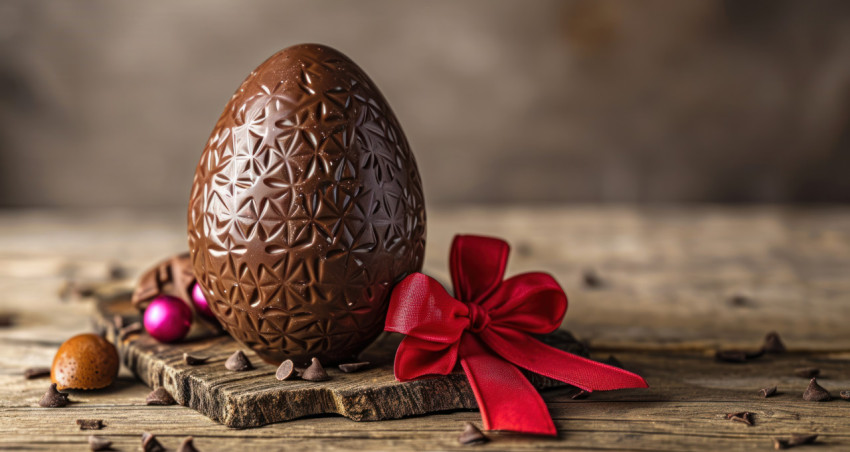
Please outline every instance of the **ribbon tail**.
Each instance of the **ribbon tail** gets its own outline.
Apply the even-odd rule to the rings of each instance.
[[[637,374],[585,358],[554,348],[542,343],[526,334],[512,329],[495,326],[483,331],[479,337],[496,353],[516,365],[531,371],[572,385],[587,391],[632,388],[644,388],[649,386],[645,380]]]
[[[537,391],[514,365],[493,353],[474,335],[465,333],[461,340],[459,353],[461,363],[477,401],[481,414],[485,430],[508,430],[522,433],[555,436],[557,432],[547,407]]]

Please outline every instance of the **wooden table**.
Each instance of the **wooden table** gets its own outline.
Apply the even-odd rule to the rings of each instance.
[[[566,390],[543,393],[561,435],[555,440],[492,432],[491,442],[476,449],[772,450],[772,437],[800,433],[819,433],[820,449],[850,449],[850,401],[806,402],[800,398],[808,380],[794,376],[793,369],[809,365],[822,369],[821,384],[834,394],[850,388],[850,208],[722,207],[651,208],[589,207],[557,208],[458,207],[430,210],[425,272],[447,281],[447,252],[453,233],[493,234],[508,239],[514,246],[508,273],[542,269],[556,275],[572,301],[563,326],[588,342],[597,359],[614,355],[628,368],[644,375],[652,388],[593,394],[574,401]],[[336,417],[303,419],[250,430],[230,430],[187,408],[145,406],[148,389],[126,372],[107,390],[72,394],[77,403],[62,409],[40,409],[36,403],[47,387],[47,380],[26,380],[20,375],[27,366],[49,365],[58,345],[71,335],[89,330],[92,302],[59,300],[58,291],[69,280],[85,282],[107,280],[115,263],[127,270],[128,277],[116,284],[130,285],[137,274],[158,259],[186,248],[183,212],[0,212],[0,311],[15,313],[14,325],[0,329],[0,449],[82,450],[89,432],[79,431],[75,419],[102,418],[108,426],[97,433],[112,439],[120,450],[138,450],[142,431],[155,432],[166,447],[175,449],[185,435],[193,435],[200,450],[281,449],[441,450],[470,448],[456,442],[465,420],[481,424],[478,412],[457,412],[391,421],[359,423]],[[717,362],[713,351],[727,347],[758,348],[764,335],[771,330],[779,331],[790,352],[741,364]],[[756,414],[754,427],[725,419],[725,413],[748,410]],[[779,396],[761,399],[759,388],[778,384]],[[587,285],[584,273],[593,269],[602,285]]]

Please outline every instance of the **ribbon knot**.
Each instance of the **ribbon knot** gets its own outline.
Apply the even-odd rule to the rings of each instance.
[[[503,280],[509,249],[508,243],[498,239],[476,236],[456,236],[452,245],[450,267],[455,293],[454,298],[434,279],[420,273],[411,274],[395,287],[391,296],[385,330],[405,334],[395,356],[394,372],[397,380],[406,381],[434,374],[450,374],[460,361],[478,403],[485,428],[489,430],[507,430],[534,434],[555,435],[556,431],[546,406],[539,394],[520,371],[519,367],[573,385],[586,391],[646,387],[646,382],[638,375],[553,348],[534,339],[532,335],[550,333],[559,327],[567,308],[567,297],[553,277],[544,273],[525,273]]]
[[[469,310],[469,323],[468,330],[474,333],[479,333],[485,329],[490,323],[490,317],[486,310],[477,304],[468,304]]]

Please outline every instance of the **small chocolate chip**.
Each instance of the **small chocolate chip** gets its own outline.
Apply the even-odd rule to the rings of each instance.
[[[184,439],[179,448],[177,452],[198,452],[197,448],[194,445],[192,435]]]
[[[301,375],[301,378],[308,381],[325,381],[330,379],[330,378],[321,364],[318,359],[314,357],[311,362],[310,366],[305,369]]]
[[[51,370],[49,367],[34,367],[25,369],[24,374],[25,379],[34,379],[48,377],[50,376]]]
[[[277,369],[275,375],[276,379],[281,381],[290,379],[294,377],[295,371],[294,364],[292,360],[287,359],[283,361]]]
[[[802,398],[807,401],[827,401],[831,400],[831,396],[827,390],[820,386],[817,382],[816,378],[812,378],[807,388],[803,394]]]
[[[807,378],[811,379],[820,375],[820,369],[811,367],[803,367],[794,369],[794,374],[799,377],[803,378]]]
[[[839,395],[842,399],[846,400],[850,400],[850,391],[844,390],[846,391],[840,391]]]
[[[749,426],[754,425],[753,418],[753,413],[746,411],[743,412],[731,413],[726,414],[726,418],[730,420],[743,423]]]
[[[490,440],[474,425],[472,423],[466,422],[463,432],[458,436],[458,442],[463,445],[480,444]]]
[[[127,277],[127,272],[125,268],[123,268],[120,264],[116,263],[109,263],[108,273],[110,280],[119,280],[123,279]]]
[[[142,435],[142,448],[144,452],[165,452],[165,448],[160,444],[154,435],[148,432],[144,432]]]
[[[737,294],[732,296],[729,300],[730,304],[737,307],[741,307],[749,305],[751,301],[750,298],[745,295]]]
[[[88,443],[91,451],[100,451],[109,450],[113,442],[105,438],[98,436],[92,435],[88,437]]]
[[[773,387],[764,388],[760,390],[761,393],[763,398],[767,398],[776,395],[777,391],[777,386],[771,386]]]
[[[77,419],[76,422],[80,429],[81,430],[99,430],[104,428],[103,420],[99,419]]]
[[[9,327],[13,325],[15,320],[15,314],[9,313],[0,313],[0,327]]]
[[[173,405],[177,403],[172,396],[168,392],[164,387],[160,387],[150,393],[149,393],[146,399],[146,405],[162,406]]]
[[[786,352],[786,348],[783,342],[777,332],[771,332],[766,335],[762,349],[767,353],[774,354],[780,354]]]
[[[591,269],[586,269],[583,273],[583,280],[585,287],[592,288],[599,288],[604,287],[605,283],[596,272],[595,270]]]
[[[371,364],[368,362],[358,362],[354,363],[349,363],[341,364],[338,366],[341,371],[347,373],[353,373],[364,369]]]
[[[800,445],[811,444],[815,442],[818,437],[818,434],[792,434],[788,441],[788,445],[792,447]]]
[[[69,403],[68,394],[59,392],[55,383],[54,382],[40,400],[39,403],[40,407],[51,408],[64,407]]]
[[[209,357],[200,357],[188,354],[184,352],[183,357],[184,362],[188,365],[192,365],[192,366],[205,364],[209,359]]]
[[[225,368],[232,371],[246,371],[252,369],[253,367],[250,361],[245,354],[241,350],[237,350],[226,360],[225,364]]]

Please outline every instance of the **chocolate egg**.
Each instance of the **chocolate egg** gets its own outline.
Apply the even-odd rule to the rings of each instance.
[[[363,349],[382,331],[392,284],[422,267],[425,238],[425,212],[421,183],[414,157],[395,115],[373,82],[354,62],[336,50],[320,45],[299,45],[279,51],[252,72],[229,100],[207,143],[195,173],[188,213],[189,245],[194,272],[213,313],[231,335],[268,362],[278,363],[288,358],[305,365],[313,356],[328,364],[348,359]]]
[[[117,375],[119,370],[119,359],[118,354],[114,346],[99,335],[93,334],[80,334],[69,339],[62,344],[55,355],[51,369],[51,381],[57,384],[57,389],[98,389],[110,385]]]

